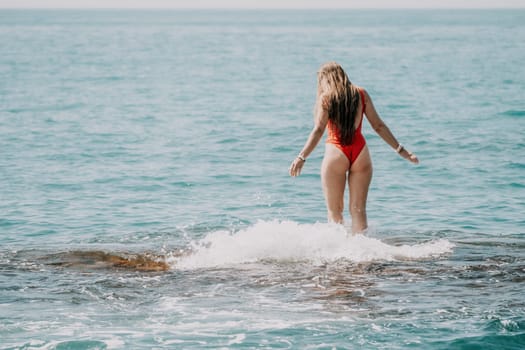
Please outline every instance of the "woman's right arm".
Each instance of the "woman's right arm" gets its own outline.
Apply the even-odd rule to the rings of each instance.
[[[314,126],[305,144],[299,154],[294,160],[291,165],[289,169],[289,174],[292,176],[296,176],[300,175],[301,171],[306,159],[315,148],[321,139],[323,135],[325,129],[328,122],[328,112],[326,108],[323,108],[323,104],[316,103],[316,108],[314,116]],[[319,97],[320,101],[322,101],[324,97]]]
[[[410,152],[401,145],[397,140],[383,120],[382,120],[377,112],[371,99],[366,90],[363,89],[365,95],[366,103],[365,110],[364,112],[366,116],[372,127],[381,138],[404,158],[416,164],[420,162],[419,161],[416,155]]]

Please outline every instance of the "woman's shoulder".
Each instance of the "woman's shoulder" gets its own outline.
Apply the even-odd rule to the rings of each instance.
[[[319,97],[320,106],[325,110],[327,111],[330,109],[331,101],[331,97],[330,95],[326,93],[322,93]]]
[[[359,85],[353,84],[357,90],[361,93],[366,93],[366,89],[363,86]]]
[[[362,86],[355,85],[357,89],[363,98],[364,98],[366,104],[367,103],[368,103],[370,99],[370,97],[366,89]]]

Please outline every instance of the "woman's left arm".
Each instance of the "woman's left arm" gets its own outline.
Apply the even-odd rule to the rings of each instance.
[[[303,167],[307,157],[309,156],[318,144],[322,137],[325,129],[328,122],[328,114],[327,109],[323,108],[322,104],[318,104],[315,115],[314,126],[302,150],[294,160],[289,168],[289,172],[290,176],[299,176]]]
[[[366,101],[366,105],[365,114],[372,127],[383,140],[395,150],[402,157],[408,160],[413,163],[418,164],[419,160],[416,155],[407,150],[403,145],[399,143],[388,127],[378,114],[375,108],[371,98],[366,91],[363,89],[365,96]]]

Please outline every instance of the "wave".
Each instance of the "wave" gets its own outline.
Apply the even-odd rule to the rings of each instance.
[[[525,116],[525,110],[518,110],[510,109],[512,110],[507,110],[501,113],[501,115],[511,117],[521,117]]]
[[[349,235],[342,225],[321,223],[309,224],[301,224],[291,221],[260,221],[252,226],[235,232],[226,231],[222,230],[210,233],[202,239],[192,242],[188,254],[168,257],[167,262],[172,268],[189,270],[203,268],[224,267],[239,264],[266,261],[293,262],[308,262],[319,265],[340,260],[346,260],[352,262],[388,261],[422,259],[437,257],[452,252],[454,244],[444,239],[440,239],[412,245],[390,245],[378,239],[362,235]]]

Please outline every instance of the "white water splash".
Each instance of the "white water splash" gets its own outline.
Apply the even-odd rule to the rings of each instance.
[[[170,263],[177,269],[190,269],[216,267],[267,260],[286,261],[309,261],[316,265],[341,259],[345,259],[353,262],[405,260],[412,259],[421,259],[439,256],[452,251],[454,244],[444,239],[412,245],[395,246],[384,243],[380,240],[362,235],[348,235],[345,229],[340,225],[322,223],[310,224],[300,224],[290,221],[261,221],[254,225],[234,233],[226,231],[217,231],[209,234],[201,240],[192,243],[191,249],[192,253],[186,256],[171,259]]]

